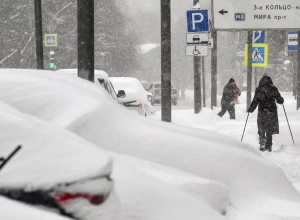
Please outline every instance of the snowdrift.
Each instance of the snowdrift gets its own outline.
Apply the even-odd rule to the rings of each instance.
[[[109,174],[111,170],[111,160],[107,152],[66,130],[52,124],[47,123],[28,115],[23,114],[5,104],[0,103],[0,156],[8,155],[17,144],[22,144],[23,148],[13,158],[0,173],[0,188],[13,187],[31,190],[38,189],[48,189],[60,183],[70,182],[90,177]],[[181,220],[185,218],[192,220],[196,220],[204,218],[210,220],[221,220],[225,218],[208,205],[194,197],[151,176],[144,174],[140,171],[131,163],[131,159],[121,160],[117,154],[113,154],[114,168],[113,177],[115,184],[115,191],[120,200],[118,201],[114,192],[106,202],[100,206],[90,207],[80,203],[78,208],[75,204],[72,210],[77,209],[84,217],[89,219],[118,220],[130,220],[134,219],[147,220],[166,220],[170,219],[177,220]],[[90,212],[92,207],[100,210]],[[14,217],[19,215],[11,215],[4,213],[5,215]],[[1,220],[2,218],[2,209],[5,205],[1,206]],[[87,190],[91,191],[93,190],[90,186]],[[183,202],[186,206],[181,206]]]
[[[264,159],[252,148],[233,139],[211,132],[163,123],[138,117],[123,108],[109,98],[103,89],[83,80],[72,78],[52,72],[27,70],[2,70],[0,74],[0,99],[12,105],[21,111],[38,117],[64,127],[99,146],[114,152],[147,160],[172,167],[202,177],[214,180],[226,185],[229,190],[229,205],[242,212],[257,215],[264,214],[285,217],[300,217],[300,197],[298,193],[287,179],[281,169],[271,162]]]

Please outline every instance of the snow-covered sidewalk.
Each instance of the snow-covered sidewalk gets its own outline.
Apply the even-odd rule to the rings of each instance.
[[[296,102],[291,93],[281,93],[285,100],[285,106],[290,124],[292,130],[296,145],[293,144],[287,122],[282,105],[278,105],[278,109],[280,128],[280,135],[273,135],[273,152],[261,152],[264,157],[274,162],[283,169],[285,173],[292,183],[300,190],[300,111],[296,111]],[[209,108],[204,108],[199,115],[195,115],[193,109],[187,110],[172,110],[172,122],[178,124],[190,127],[199,128],[222,134],[236,139],[241,140],[242,134],[245,124],[247,116],[246,109],[246,94],[244,91],[239,99],[241,103],[236,106],[236,120],[229,120],[229,114],[227,113],[221,118],[216,114],[220,111],[220,107],[215,108],[213,111]],[[257,149],[259,148],[257,130],[257,110],[252,114],[250,114],[243,141]],[[152,117],[156,120],[160,120],[161,112],[158,112]],[[217,104],[220,106],[220,96]]]

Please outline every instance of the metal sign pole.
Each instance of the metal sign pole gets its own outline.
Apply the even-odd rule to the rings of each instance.
[[[217,106],[217,49],[218,45],[217,40],[217,31],[213,30],[212,33],[212,38],[213,38],[215,42],[214,47],[211,52],[211,110],[212,108]]]
[[[161,96],[162,100],[162,121],[169,122],[171,122],[171,112],[172,108],[171,97],[171,10],[170,3],[171,5],[171,0],[161,0],[161,78],[162,92]]]
[[[297,111],[300,107],[300,29],[298,32],[298,46],[297,57],[298,61],[297,70]]]
[[[205,59],[206,58],[202,57],[202,75],[203,91],[203,107],[206,107],[206,93],[205,88],[206,90],[205,81]]]
[[[246,112],[250,106],[252,99],[251,101],[252,85],[252,49],[253,35],[252,31],[248,31],[248,39],[247,37],[248,45],[248,57],[247,74],[247,107]]]
[[[193,60],[194,66],[194,110],[195,114],[201,113],[200,112],[202,108],[202,101],[201,84],[201,74],[200,70],[201,66],[201,57],[197,57],[195,56]],[[193,0],[193,6],[197,5],[199,2],[199,0]]]
[[[211,37],[214,41],[214,48],[212,48],[211,53],[211,109],[213,110],[214,105],[216,108],[217,104],[217,50],[218,46],[217,31],[216,31],[213,26],[213,29],[211,33]],[[211,6],[212,18],[212,23],[214,24],[215,19],[214,16],[214,0],[212,0]]]
[[[201,71],[200,73],[201,64],[200,66],[201,61],[201,57],[194,57],[194,110],[195,114],[201,113],[200,112],[202,108],[202,100],[201,83]]]

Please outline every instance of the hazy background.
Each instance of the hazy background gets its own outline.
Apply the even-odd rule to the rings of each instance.
[[[95,68],[104,70],[111,76],[130,76],[149,81],[160,81],[160,0],[95,0]],[[33,0],[0,0],[0,27],[1,31],[0,40],[0,68],[36,68],[35,53],[34,14]],[[55,63],[58,69],[77,67],[77,0],[43,0],[43,25],[44,33],[57,33],[59,41],[57,48],[52,48],[55,52]],[[191,9],[193,1],[179,0],[172,0],[172,82],[179,90],[193,89],[193,57],[185,57],[186,31],[186,10]],[[237,45],[246,43],[247,32],[218,32],[218,92],[220,93],[223,87],[231,77],[235,78],[241,88],[246,85],[246,70],[243,66],[243,60],[237,58]],[[291,64],[283,66],[286,60],[292,60],[296,58],[286,56],[285,52],[286,32],[277,32],[267,31],[267,42],[269,46],[269,52],[270,64],[268,68],[257,68],[259,77],[266,71],[271,75],[280,90],[292,91],[292,75],[295,68]],[[210,55],[205,58],[206,84],[208,97],[210,92]],[[50,48],[44,48],[45,68],[49,68],[49,56]],[[210,1],[201,1],[201,8],[210,8]]]

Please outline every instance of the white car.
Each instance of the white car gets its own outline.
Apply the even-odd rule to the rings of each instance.
[[[80,177],[84,172],[87,177],[99,168],[98,164],[105,163],[105,160],[101,157],[101,144],[97,148],[100,152],[91,152],[89,148],[94,148],[91,144],[55,125],[44,122],[34,123],[37,119],[17,112],[13,109],[0,105],[0,117],[7,118],[8,122],[16,118],[22,118],[21,122],[11,128],[14,132],[1,132],[1,126],[9,130],[8,123],[0,123],[0,138],[13,135],[15,139],[9,138],[13,146],[17,143],[23,143],[23,147],[4,168],[6,179],[0,173],[0,189],[3,183],[5,190],[9,186],[15,186],[19,181],[24,189],[24,178],[28,179],[27,184],[29,191],[34,190],[35,184],[40,184],[43,192],[46,185],[50,187],[44,190],[52,192],[53,186],[49,184],[50,178],[55,184],[55,174],[62,184],[65,179],[76,174]],[[141,160],[135,161],[133,159],[113,154],[114,171],[112,175],[116,192],[121,204],[116,220],[130,220],[134,219],[145,220],[180,220],[184,219],[195,220],[201,219],[214,220],[224,220],[223,216],[207,204],[196,197],[172,186],[150,175],[145,171],[139,170],[144,166],[148,171],[150,167],[142,165]],[[109,100],[114,107],[124,111],[123,107],[112,101],[107,95],[105,91],[85,80],[76,78],[65,77],[49,71],[23,70],[0,70],[0,75],[4,76],[6,71],[10,72],[9,78],[21,75],[20,82],[23,86],[16,90],[12,89],[9,93],[19,92],[19,100],[14,100],[13,105],[25,112],[31,111],[34,116],[61,126],[68,126],[67,124],[77,124],[78,120],[72,121],[74,117],[80,120],[76,113],[100,107],[92,103],[98,100]],[[112,200],[114,194],[110,195],[106,202],[90,211],[90,205],[85,195],[79,194],[74,197],[67,194],[58,194],[64,196],[55,198],[64,203],[63,207],[68,211],[81,215],[76,215],[76,219],[93,219],[112,220],[118,208],[118,203]],[[85,87],[97,93],[83,99],[81,95]],[[94,187],[102,188],[103,184],[96,182],[97,186],[89,185],[89,191],[97,192]],[[6,158],[14,148],[10,149],[3,153],[0,146],[0,155]],[[29,193],[25,199],[33,200],[39,204],[40,200],[35,200],[35,195]],[[77,196],[85,196],[80,204],[76,204]],[[72,167],[74,172],[70,173],[65,170],[63,166]],[[104,126],[114,118],[103,118]],[[40,158],[43,149],[47,149],[48,154]],[[100,212],[104,210],[105,216],[95,213],[96,209]],[[79,102],[83,108],[74,108]],[[25,102],[23,98],[28,96],[32,97]],[[17,168],[23,168],[24,172],[20,173]],[[25,160],[20,161],[19,157],[24,158],[26,152]],[[52,170],[48,169],[47,165],[52,165]],[[107,137],[115,135],[108,132]],[[33,143],[43,147],[37,148]],[[104,107],[108,112],[112,109]],[[16,192],[16,196],[23,195]],[[169,169],[163,172],[170,173]],[[63,157],[64,163],[60,164]],[[32,91],[35,95],[29,95]],[[39,102],[42,98],[45,102]],[[113,137],[112,142],[117,141]],[[8,143],[4,141],[0,145]],[[33,148],[35,153],[30,152]],[[10,171],[13,167],[15,172]],[[47,200],[48,196],[42,197]],[[7,184],[1,182],[3,179]],[[7,114],[3,114],[4,109]],[[46,129],[50,126],[51,130]],[[139,116],[135,117],[140,120]],[[73,92],[77,92],[76,96]],[[110,166],[106,169],[110,170]]]
[[[126,95],[126,97],[118,99],[129,109],[136,110],[142,115],[145,116],[149,116],[152,114],[152,110],[151,103],[152,95],[151,93],[146,91],[139,80],[135,78],[129,77],[110,77],[111,81],[113,85],[116,90],[124,90]]]
[[[228,192],[226,213],[233,213],[240,212],[243,218],[235,218],[235,220],[246,219],[296,219],[300,217],[300,196],[280,168],[276,165],[262,157],[257,150],[247,145],[228,137],[212,132],[180,126],[172,124],[143,119],[127,111],[107,97],[102,90],[81,79],[70,80],[51,73],[28,70],[0,70],[0,100],[12,105],[24,113],[35,116],[65,128],[102,148],[121,154],[146,160],[164,165],[196,175],[196,176],[214,180],[222,184],[227,188]]]
[[[105,71],[99,70],[95,70],[94,73],[94,83],[96,84],[100,84],[108,93],[112,98],[118,102],[119,102],[119,98],[123,98],[127,95],[124,93],[125,92],[121,90],[116,93],[116,92],[112,84],[108,75]],[[58,72],[67,74],[71,76],[78,76],[78,69],[60,69],[56,71]]]
[[[114,219],[108,217],[112,213],[117,211],[118,203],[114,193],[114,184],[111,178],[112,165],[112,161],[106,152],[93,145],[79,137],[65,130],[30,116],[20,113],[6,104],[0,103],[0,196],[30,205],[53,211],[67,217],[83,220]]]

